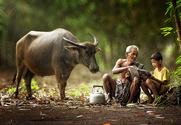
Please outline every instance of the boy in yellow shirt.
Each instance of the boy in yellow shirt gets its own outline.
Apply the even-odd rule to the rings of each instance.
[[[152,54],[151,59],[152,66],[154,67],[154,70],[152,75],[146,80],[146,84],[144,83],[141,85],[142,89],[148,97],[148,103],[152,103],[154,100],[155,99],[160,95],[161,95],[165,94],[168,90],[168,86],[167,86],[169,82],[169,70],[165,67],[163,66],[162,61],[163,60],[162,56],[160,52],[155,52],[157,53]],[[154,99],[151,94],[151,93],[153,93]],[[149,91],[150,90],[152,91]]]

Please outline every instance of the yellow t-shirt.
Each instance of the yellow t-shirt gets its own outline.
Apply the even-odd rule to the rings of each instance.
[[[159,80],[162,81],[168,80],[169,82],[169,70],[165,67],[164,66],[160,72],[157,67],[156,69],[155,69],[153,73],[153,76]]]

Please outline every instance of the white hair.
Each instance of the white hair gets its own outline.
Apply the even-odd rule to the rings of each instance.
[[[139,48],[135,45],[129,45],[128,47],[127,45],[126,52],[126,53],[130,53],[132,48],[134,48],[138,51],[136,52],[139,52]]]

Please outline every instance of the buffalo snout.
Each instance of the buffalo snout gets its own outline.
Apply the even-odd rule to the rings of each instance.
[[[92,73],[95,73],[99,71],[99,67],[97,66],[95,67],[91,67],[89,68]]]

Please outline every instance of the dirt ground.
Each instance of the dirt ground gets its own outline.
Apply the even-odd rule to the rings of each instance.
[[[146,105],[140,105],[133,107],[122,107],[118,104],[110,105],[112,106],[106,105],[86,105],[88,106],[82,105],[82,106],[77,104],[72,101],[72,105],[66,103],[69,101],[65,101],[63,102],[58,102],[56,105],[52,104],[37,104],[31,103],[23,105],[5,106],[4,107],[0,106],[0,125],[56,125],[180,125],[181,119],[181,107],[177,106],[171,107],[161,107],[157,108],[152,106]]]
[[[43,100],[29,101],[22,99],[13,99],[3,96],[5,97],[1,97],[0,104],[0,125],[58,125],[180,125],[181,119],[181,106],[155,107],[151,105],[131,105],[126,107],[122,107],[118,104],[115,103],[111,105],[91,105],[82,101],[78,99],[71,99],[64,101],[47,99]],[[9,83],[12,75],[9,76],[6,72],[0,72],[0,82]]]

